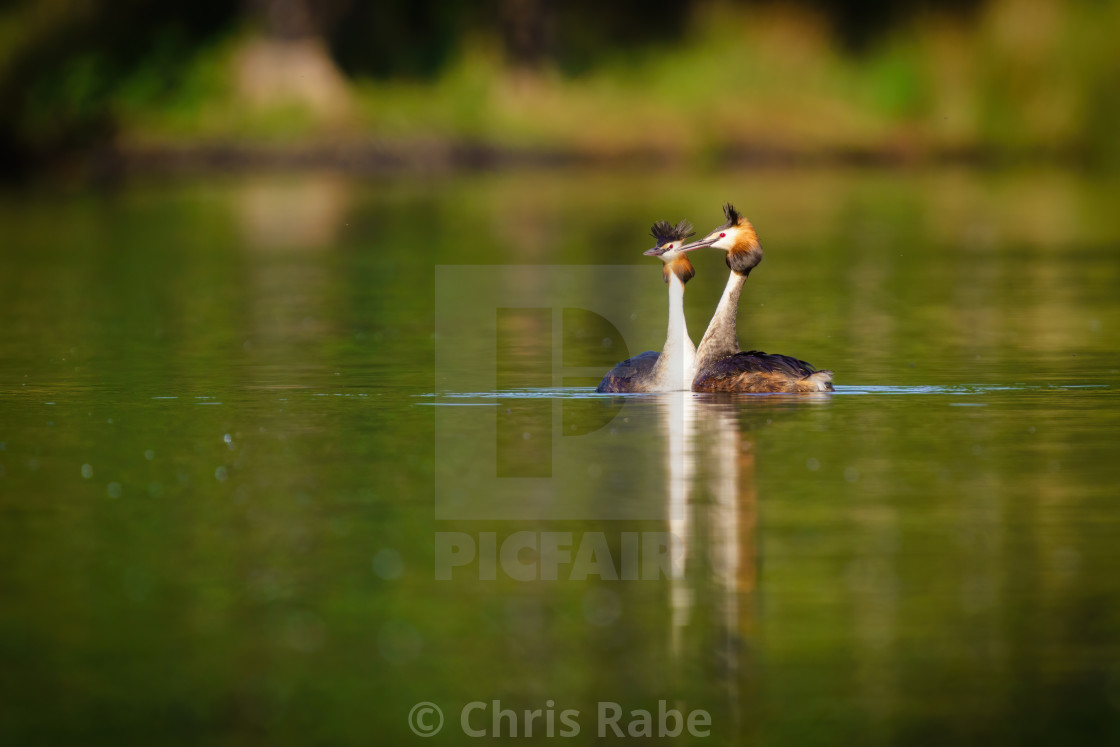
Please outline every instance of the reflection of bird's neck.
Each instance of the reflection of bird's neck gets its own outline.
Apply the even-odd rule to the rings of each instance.
[[[657,388],[662,391],[690,389],[695,370],[696,349],[689,336],[684,313],[684,281],[674,273],[668,273],[669,311],[667,336],[653,373]]]
[[[697,351],[697,365],[698,369],[707,364],[735,354],[740,351],[737,335],[736,319],[740,295],[747,276],[733,271],[730,275],[726,287]]]

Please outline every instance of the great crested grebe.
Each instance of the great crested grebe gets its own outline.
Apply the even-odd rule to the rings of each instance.
[[[731,271],[727,285],[697,351],[695,376],[691,389],[698,392],[815,392],[832,391],[832,371],[818,370],[808,363],[788,356],[769,354],[758,351],[741,352],[738,344],[736,318],[741,290],[751,270],[762,260],[763,252],[753,225],[729,203],[722,206],[727,222],[715,229],[705,238],[685,245],[679,251],[688,252],[705,246],[726,251],[725,260]]]
[[[648,256],[658,256],[663,262],[663,278],[668,285],[669,309],[667,337],[662,352],[648,351],[619,363],[605,375],[596,391],[602,393],[688,391],[691,387],[695,372],[696,349],[689,336],[685,319],[683,304],[685,285],[694,275],[694,267],[681,250],[684,240],[693,234],[692,226],[685,220],[674,226],[663,220],[652,224],[651,234],[657,241],[656,246],[643,253]]]

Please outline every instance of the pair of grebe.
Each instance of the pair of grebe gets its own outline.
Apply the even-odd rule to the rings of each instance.
[[[832,391],[832,371],[817,369],[803,361],[784,355],[769,354],[758,351],[742,352],[738,342],[736,320],[740,295],[747,277],[764,256],[756,233],[750,222],[729,203],[723,206],[726,222],[701,240],[684,243],[693,233],[691,225],[684,221],[674,226],[665,221],[659,221],[650,229],[657,245],[644,254],[659,257],[663,263],[663,276],[669,287],[669,319],[666,343],[662,352],[648,351],[616,365],[602,380],[597,392],[659,392],[689,390],[698,392],[793,393]],[[698,347],[693,345],[686,328],[683,304],[685,285],[695,274],[687,252],[705,247],[722,250],[731,273],[718,306]]]

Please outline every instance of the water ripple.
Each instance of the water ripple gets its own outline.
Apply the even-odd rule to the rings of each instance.
[[[901,386],[877,385],[838,385],[834,392],[822,396],[873,395],[981,395],[992,393],[1063,391],[1110,388],[1107,384],[1048,385],[1023,384],[1004,385],[923,385]],[[465,400],[594,399],[613,397],[663,397],[666,393],[651,393],[603,394],[590,387],[543,387],[501,390],[481,392],[444,392],[413,395],[418,398],[436,400],[416,403],[421,405],[480,406],[493,403],[466,402]],[[745,394],[737,396],[749,397],[820,398],[822,394],[806,395],[790,395],[782,393],[766,394]],[[710,395],[696,393],[696,397],[705,397]]]

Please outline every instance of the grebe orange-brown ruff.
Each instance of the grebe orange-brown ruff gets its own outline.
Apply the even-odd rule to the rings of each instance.
[[[723,208],[727,223],[713,230],[706,238],[685,245],[680,251],[688,252],[705,246],[726,251],[725,260],[731,271],[727,285],[697,351],[696,374],[691,389],[698,392],[815,392],[832,391],[832,371],[817,369],[805,362],[788,356],[769,354],[758,351],[741,352],[737,338],[736,319],[741,290],[752,269],[762,260],[763,252],[753,225],[728,202]]]
[[[663,262],[663,278],[668,285],[669,305],[669,316],[666,342],[661,352],[648,351],[618,364],[606,374],[596,390],[603,393],[689,391],[694,377],[696,349],[689,336],[685,320],[683,304],[685,285],[695,273],[691,263],[680,249],[685,240],[694,233],[690,224],[683,220],[675,226],[665,221],[657,221],[651,228],[651,234],[657,241],[656,246],[643,253],[648,256],[658,256]]]

